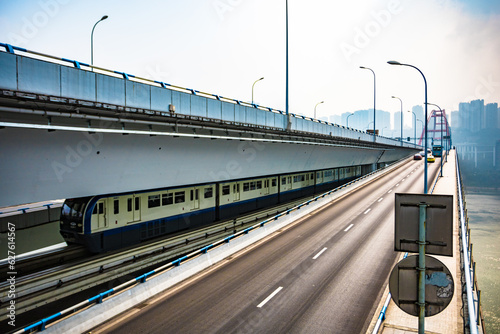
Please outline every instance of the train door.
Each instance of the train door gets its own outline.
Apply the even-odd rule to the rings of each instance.
[[[140,197],[139,197],[135,195],[132,196],[127,198],[127,222],[132,222],[139,221],[141,220],[140,201]]]
[[[235,202],[240,200],[240,185],[239,183],[235,183],[234,185],[233,183],[233,201],[235,201]]]
[[[192,203],[192,210],[194,210],[199,209],[200,205],[199,193],[199,189],[197,188],[193,188],[190,192],[190,199]]]
[[[133,215],[133,221],[140,221],[141,219],[141,213],[140,200],[140,196],[136,195],[133,195],[133,205],[132,209]]]
[[[263,193],[264,195],[268,195],[269,193],[269,187],[270,183],[269,179],[265,179],[267,180],[264,180],[264,186]]]
[[[97,227],[98,229],[103,228],[107,226],[106,207],[106,199],[100,199],[96,204]]]

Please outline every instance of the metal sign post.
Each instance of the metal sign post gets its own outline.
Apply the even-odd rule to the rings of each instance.
[[[418,263],[419,261],[418,271],[419,275],[418,282],[418,293],[419,315],[419,334],[425,334],[425,267],[425,255],[426,233],[426,212],[427,204],[423,203],[420,203],[419,208],[419,243],[419,256]]]
[[[391,296],[395,303],[404,311],[419,318],[418,327],[419,334],[425,334],[425,317],[440,313],[449,303],[453,295],[453,278],[447,267],[436,259],[425,254],[453,256],[453,241],[452,237],[453,215],[453,196],[446,195],[408,194],[395,194],[395,250],[418,253],[418,256],[410,256],[398,263],[394,268],[390,276],[389,285]]]

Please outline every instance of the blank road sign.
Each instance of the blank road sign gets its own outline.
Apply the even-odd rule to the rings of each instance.
[[[397,193],[395,196],[395,250],[405,252],[418,253],[419,227],[419,221],[420,217],[419,204],[424,203],[427,205],[426,210],[426,224],[425,222],[426,240],[425,253],[429,254],[449,256],[453,256],[453,195],[403,194]]]

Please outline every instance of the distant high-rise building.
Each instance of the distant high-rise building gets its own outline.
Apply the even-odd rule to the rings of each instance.
[[[458,125],[458,128],[466,130],[470,130],[470,107],[469,103],[459,103]]]
[[[498,104],[496,103],[490,103],[485,106],[484,124],[484,128],[489,129],[494,129],[498,128]]]
[[[470,120],[469,118],[471,132],[479,132],[483,127],[484,129],[483,123],[484,125],[483,117],[484,119],[484,100],[477,99],[479,100],[470,101]]]
[[[394,117],[394,136],[399,138],[400,136],[401,138],[401,117],[403,117],[403,123],[404,121],[404,114],[402,115],[401,111],[397,111],[399,112],[395,112]],[[403,131],[404,129],[404,123],[403,125]],[[404,138],[404,133],[403,136]],[[412,116],[413,118],[413,115]]]
[[[351,128],[357,129],[362,131],[371,130],[373,129],[373,109],[369,109],[365,110],[360,110],[352,112],[346,112],[341,115],[341,125],[347,126],[347,125]],[[380,110],[376,110],[376,129],[379,130],[379,134],[382,134],[382,129],[387,128],[386,131],[390,130],[390,113],[385,111]],[[348,122],[346,121],[349,116]]]
[[[418,144],[418,139],[421,135],[423,131],[423,124],[425,123],[424,118],[424,110],[422,106],[421,105],[417,105],[412,107],[412,112],[414,112],[416,116],[416,121],[412,113],[412,128],[414,129],[416,125],[416,130],[417,142]]]

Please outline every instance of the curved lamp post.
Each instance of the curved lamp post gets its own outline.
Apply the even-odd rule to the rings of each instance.
[[[265,78],[263,77],[262,77],[258,79],[253,83],[252,88],[252,104],[254,104],[254,85],[259,81],[263,80]]]
[[[374,112],[373,119],[374,117],[373,124],[373,137],[375,142],[376,130],[376,123],[375,118],[376,114],[375,110],[376,102],[376,78],[375,73],[371,68],[363,67],[365,66],[360,66],[361,69],[365,69],[369,70],[373,73],[374,79]]]
[[[413,65],[400,63],[396,61],[388,61],[387,63],[391,65],[395,65],[406,66],[411,67],[419,71],[422,76],[424,80],[425,88],[425,118],[426,122],[424,126],[425,140],[424,148],[425,152],[425,156],[427,157],[428,140],[427,127],[427,84],[426,79],[424,75],[421,70],[414,66]],[[427,177],[428,179],[428,165],[427,160],[425,157],[424,166],[424,194],[427,194],[428,192]]]
[[[315,105],[314,110],[314,119],[316,119],[316,107],[320,104],[324,103],[324,101],[320,101],[322,102],[319,102]]]
[[[91,65],[92,67],[93,66],[93,42],[93,38],[94,30],[97,24],[102,21],[108,18],[107,14],[106,16],[105,14],[100,20],[95,23],[92,29],[91,36]],[[93,70],[93,67],[91,69]]]
[[[401,120],[401,137],[400,135],[401,146],[403,146],[403,113],[402,109],[403,111],[403,106],[402,101],[399,97],[393,96],[392,97],[392,98],[399,99],[401,104],[401,118],[400,116]]]
[[[416,147],[416,123],[417,119],[416,118],[416,114],[412,111],[408,110],[408,112],[411,112],[414,116],[414,144]]]
[[[351,113],[351,114],[347,116],[347,127],[349,127],[348,124],[348,120],[350,116],[354,115],[354,113]]]

